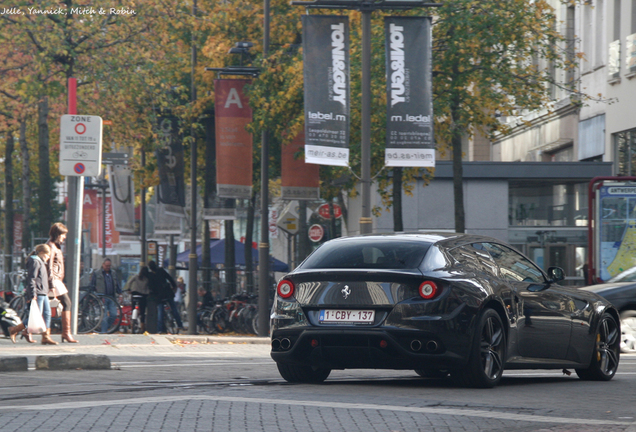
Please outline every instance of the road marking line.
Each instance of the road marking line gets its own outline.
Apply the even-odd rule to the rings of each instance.
[[[228,361],[220,362],[216,362],[212,362],[202,363],[190,363],[168,364],[138,364],[134,365],[130,364],[124,364],[117,362],[113,362],[112,365],[114,367],[129,368],[140,368],[163,367],[170,367],[193,366],[204,366],[237,365],[244,365],[267,364],[271,364],[271,362],[234,362]]]
[[[185,396],[170,396],[135,398],[123,400],[101,401],[88,401],[84,402],[78,401],[39,405],[35,406],[24,405],[12,406],[0,406],[0,410],[17,411],[32,411],[88,408],[109,406],[141,404],[151,403],[156,404],[170,402],[198,400],[205,401],[235,402],[325,408],[407,412],[425,414],[474,417],[515,421],[521,421],[547,423],[591,425],[612,425],[635,426],[636,422],[594,419],[570,418],[508,413],[470,409],[464,409],[429,407],[409,407],[389,405],[316,401],[277,400],[258,398],[235,397],[200,395]]]

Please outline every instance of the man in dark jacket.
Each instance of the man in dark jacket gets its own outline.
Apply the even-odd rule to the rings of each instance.
[[[116,272],[111,271],[112,263],[110,259],[106,258],[103,262],[102,269],[93,273],[91,279],[91,286],[94,291],[100,294],[104,294],[116,298],[122,292]],[[109,296],[104,299],[105,313],[101,326],[101,332],[106,333],[117,317],[117,306]]]
[[[164,304],[168,304],[177,323],[179,329],[183,330],[183,324],[176,305],[174,301],[174,295],[177,289],[177,285],[174,279],[164,268],[158,266],[156,262],[152,260],[147,264],[150,270],[150,291],[156,296],[160,303],[157,307],[157,325],[159,333],[166,333],[164,322]]]

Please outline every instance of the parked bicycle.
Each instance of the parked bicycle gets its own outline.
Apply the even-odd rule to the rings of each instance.
[[[240,333],[249,333],[256,334],[255,326],[255,322],[258,312],[258,306],[254,303],[257,299],[257,295],[250,295],[244,292],[233,295],[229,298],[217,302],[215,306],[210,308],[205,308],[199,312],[199,330],[208,334],[223,333],[230,330]]]

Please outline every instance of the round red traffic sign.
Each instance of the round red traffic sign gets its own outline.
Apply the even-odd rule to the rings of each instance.
[[[313,224],[313,225],[309,227],[308,234],[310,240],[314,242],[318,242],[323,239],[324,233],[324,229],[321,225],[317,224]]]
[[[319,215],[325,219],[331,219],[329,207],[329,203],[324,203],[318,207],[318,211]],[[333,204],[334,212],[334,217],[337,219],[341,217],[342,215],[342,211],[341,207],[337,204]]]
[[[76,133],[80,135],[84,134],[86,131],[87,130],[86,125],[85,125],[82,123],[77,123],[74,128]]]
[[[86,168],[84,164],[82,163],[77,163],[74,165],[74,169],[75,173],[80,174],[84,173],[84,172]]]

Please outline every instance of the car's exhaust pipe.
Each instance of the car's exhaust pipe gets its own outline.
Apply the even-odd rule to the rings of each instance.
[[[283,350],[287,350],[291,347],[291,343],[290,339],[286,338],[285,338],[280,341],[280,348]]]
[[[427,342],[426,347],[427,351],[432,352],[433,352],[437,351],[438,347],[438,343],[436,342],[437,341],[431,340]]]
[[[422,345],[421,341],[417,340],[412,340],[414,341],[411,341],[410,347],[412,351],[417,352],[421,350],[422,346]]]
[[[271,343],[272,348],[273,350],[277,350],[280,349],[281,343],[279,339],[273,339]]]

